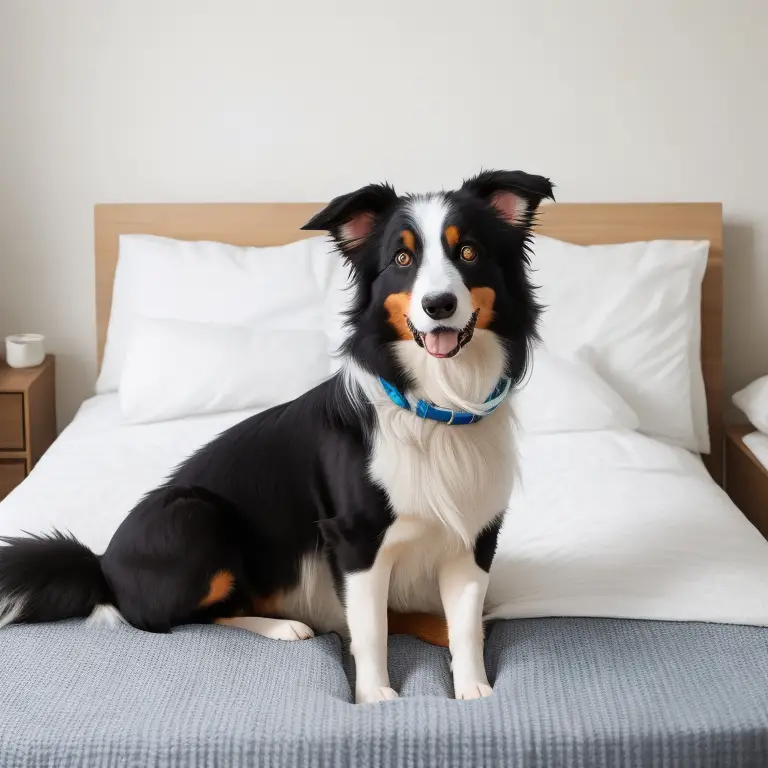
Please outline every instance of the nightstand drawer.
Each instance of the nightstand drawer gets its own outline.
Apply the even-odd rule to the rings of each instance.
[[[24,450],[23,394],[3,393],[0,396],[0,450]]]
[[[0,459],[0,500],[6,497],[26,476],[26,466],[24,460],[6,460]]]

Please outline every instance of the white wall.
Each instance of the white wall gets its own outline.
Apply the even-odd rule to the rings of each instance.
[[[525,0],[422,1],[302,0],[281,3],[235,0],[1,0],[0,11],[0,335],[15,331],[42,331],[59,357],[59,413],[63,424],[92,389],[95,367],[92,207],[95,202],[319,200],[384,177],[406,191],[453,185],[482,166],[521,168],[553,177],[562,201],[723,201],[726,215],[726,354],[728,392],[768,369],[768,150],[768,111],[764,78],[768,68],[768,4],[763,0]]]

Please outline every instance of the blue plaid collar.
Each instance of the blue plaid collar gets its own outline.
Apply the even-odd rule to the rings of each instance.
[[[405,410],[413,411],[418,417],[444,423],[448,425],[464,425],[473,424],[492,412],[500,405],[509,393],[511,388],[511,380],[507,378],[501,378],[493,391],[486,400],[483,407],[484,413],[480,415],[440,407],[423,400],[418,400],[414,408],[402,392],[384,379],[378,378],[385,392],[391,401]]]

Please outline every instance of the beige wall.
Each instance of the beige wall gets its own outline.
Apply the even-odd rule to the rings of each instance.
[[[322,200],[371,180],[389,179],[404,191],[453,185],[482,166],[520,168],[552,176],[563,201],[722,200],[726,217],[726,360],[729,392],[768,369],[768,152],[768,102],[764,79],[768,69],[768,4],[763,0],[548,0],[336,1],[174,0],[0,0],[0,335],[16,331],[42,331],[59,357],[59,405],[62,424],[91,392],[95,376],[92,209],[95,202],[146,201]]]

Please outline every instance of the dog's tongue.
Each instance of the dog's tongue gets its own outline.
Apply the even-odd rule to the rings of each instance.
[[[458,331],[442,331],[438,332],[431,332],[424,335],[424,343],[427,350],[430,355],[438,357],[443,357],[450,353],[458,344]]]

